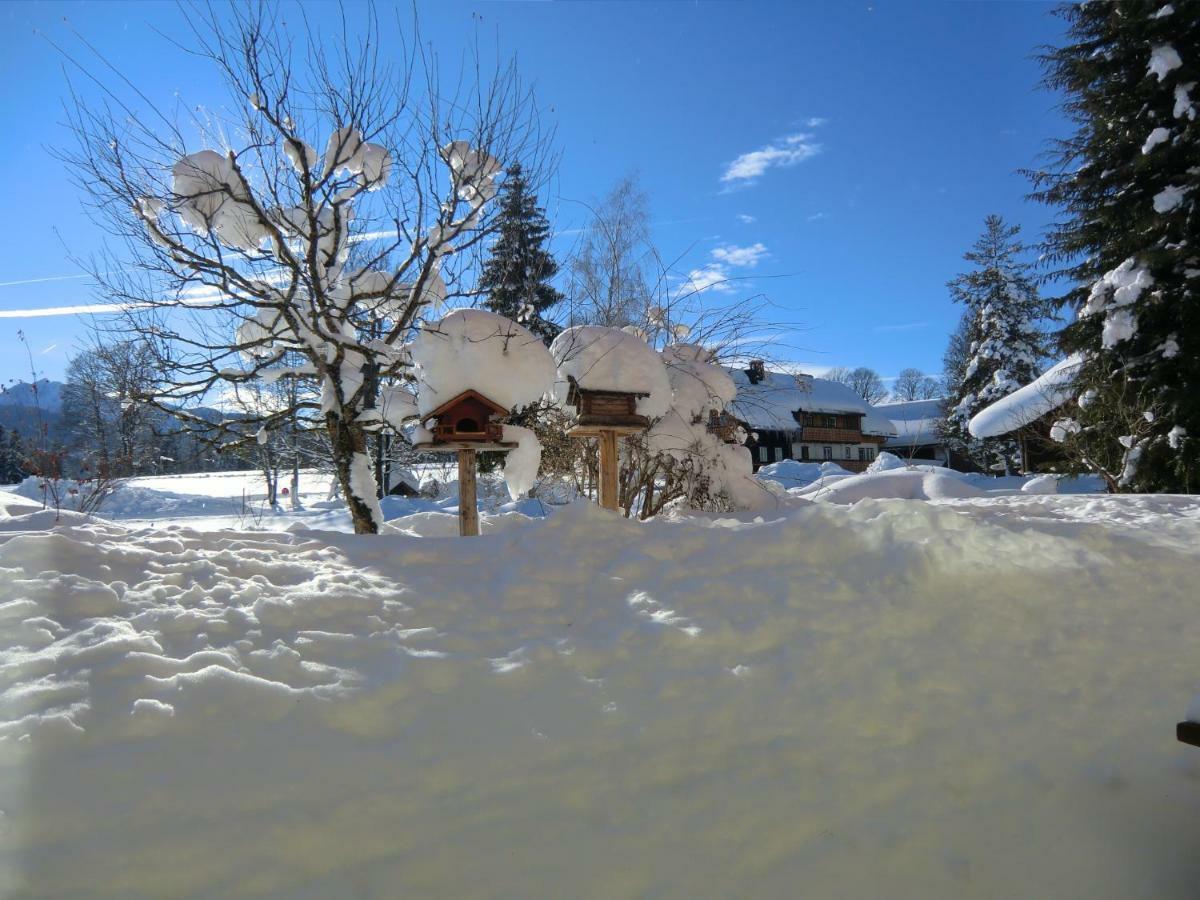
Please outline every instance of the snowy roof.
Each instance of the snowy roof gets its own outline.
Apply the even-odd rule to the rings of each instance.
[[[874,408],[863,417],[861,429],[864,434],[880,436],[891,437],[897,433],[897,429],[892,421],[879,411]]]
[[[943,408],[944,398],[929,399],[883,403],[876,405],[876,411],[890,419],[895,435],[885,442],[885,446],[908,447],[942,443],[940,427],[945,417]]]
[[[863,432],[871,434],[892,434],[894,430],[886,418],[878,415],[867,402],[850,388],[840,383],[804,375],[797,376],[785,373],[767,372],[764,380],[756,384],[751,383],[746,370],[738,368],[727,368],[737,387],[738,393],[730,408],[734,414],[754,428],[785,430],[797,429],[798,425],[793,413],[797,411],[835,414],[842,413],[857,413],[864,415]]]
[[[1083,358],[1077,354],[1073,354],[1052,367],[1031,383],[1006,396],[980,411],[970,420],[968,427],[971,434],[977,438],[998,437],[1029,424],[1066,403],[1072,397],[1074,378]]]

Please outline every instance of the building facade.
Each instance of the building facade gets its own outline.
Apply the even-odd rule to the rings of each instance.
[[[880,415],[850,388],[839,383],[802,374],[797,375],[767,371],[763,363],[755,360],[745,369],[728,369],[739,389],[731,410],[750,434],[747,444],[756,468],[786,459],[817,462],[833,462],[850,471],[862,472],[874,461],[884,441],[896,433],[888,418]]]

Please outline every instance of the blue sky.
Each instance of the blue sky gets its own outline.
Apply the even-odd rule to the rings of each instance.
[[[635,2],[617,3],[419,3],[423,34],[446,58],[456,58],[477,35],[517,57],[523,77],[534,84],[545,119],[556,127],[561,164],[544,200],[556,229],[570,232],[586,214],[576,200],[591,200],[633,170],[649,194],[656,242],[667,260],[682,256],[683,270],[736,276],[738,292],[764,291],[779,308],[777,317],[800,324],[778,353],[816,370],[833,365],[870,365],[888,377],[909,364],[935,374],[957,313],[945,288],[988,213],[999,212],[1035,240],[1053,212],[1023,199],[1029,185],[1015,170],[1033,163],[1048,139],[1067,131],[1054,97],[1038,87],[1037,46],[1061,40],[1061,24],[1047,3],[900,3],[870,0],[833,3]],[[0,382],[28,378],[28,364],[15,332],[24,329],[40,376],[62,377],[69,354],[86,338],[86,320],[77,316],[13,316],[11,312],[95,302],[65,248],[86,256],[105,239],[81,211],[82,194],[46,148],[70,144],[60,105],[66,89],[61,58],[45,37],[82,54],[74,28],[158,102],[218,105],[224,97],[214,75],[154,32],[183,37],[186,29],[173,3],[8,3],[0,5],[6,114],[0,149],[7,185],[0,199],[5,235],[0,244]],[[556,247],[564,255],[574,238],[563,236]],[[311,16],[333,8],[313,3]]]

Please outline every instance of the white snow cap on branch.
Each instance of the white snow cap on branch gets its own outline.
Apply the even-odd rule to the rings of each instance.
[[[227,246],[246,252],[256,252],[271,234],[251,200],[250,189],[236,167],[232,156],[224,156],[212,150],[203,150],[181,158],[172,168],[174,201],[173,208],[185,224],[200,234],[213,234]]]
[[[566,329],[552,343],[550,350],[558,366],[559,379],[553,392],[559,405],[566,405],[569,376],[585,389],[649,394],[638,399],[637,413],[653,419],[664,414],[671,405],[671,386],[662,358],[638,336],[617,328],[586,325]]]
[[[1151,57],[1148,67],[1148,74],[1154,74],[1160,83],[1169,72],[1181,66],[1182,62],[1180,56],[1173,46],[1169,44],[1155,46],[1152,50]]]
[[[505,317],[488,311],[475,309],[455,309],[438,322],[425,325],[412,344],[412,358],[419,375],[418,405],[420,414],[425,415],[465,391],[474,389],[509,411],[535,403],[552,390],[555,377],[554,359],[541,340],[521,325]]]
[[[979,439],[1000,437],[1028,424],[1063,405],[1071,398],[1073,381],[1083,360],[1081,354],[1072,354],[1048,370],[1036,380],[981,410],[970,421],[968,427],[970,434]]]
[[[458,197],[471,205],[479,205],[493,198],[498,190],[494,180],[501,171],[501,163],[484,150],[472,148],[467,141],[454,141],[441,149],[442,157],[451,170]]]
[[[385,184],[390,174],[391,158],[386,149],[380,145],[365,141],[360,131],[350,126],[345,126],[334,131],[329,138],[325,155],[323,175],[346,173],[359,176],[360,183],[368,190],[376,190]]]

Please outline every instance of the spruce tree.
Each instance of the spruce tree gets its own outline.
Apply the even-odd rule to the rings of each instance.
[[[547,312],[564,298],[550,283],[558,271],[558,265],[546,247],[549,235],[549,226],[543,209],[539,207],[519,163],[507,168],[500,192],[498,218],[498,235],[481,275],[480,286],[488,294],[483,307],[520,322],[549,344],[562,329],[546,317]]]
[[[1066,109],[1077,127],[1073,135],[1055,144],[1047,167],[1033,173],[1035,198],[1062,208],[1065,214],[1047,237],[1047,258],[1075,285],[1060,301],[1077,316],[1061,335],[1062,350],[1080,355],[1077,400],[1062,415],[1074,418],[1064,430],[1075,466],[1101,472],[1118,490],[1195,492],[1200,483],[1200,115],[1200,4],[1193,0],[1091,4],[1064,6],[1058,13],[1068,22],[1069,44],[1043,54],[1047,86],[1067,94]]]
[[[1003,467],[1006,472],[1021,464],[1019,441],[1011,436],[980,441],[970,437],[967,424],[978,411],[1036,379],[1045,358],[1046,337],[1040,326],[1047,307],[1039,297],[1032,273],[1032,266],[1022,259],[1026,249],[1018,239],[1019,226],[1007,226],[999,215],[987,216],[984,233],[963,258],[975,267],[948,283],[954,301],[963,304],[968,343],[966,363],[947,400],[947,417],[944,434],[948,444],[986,469]]]

